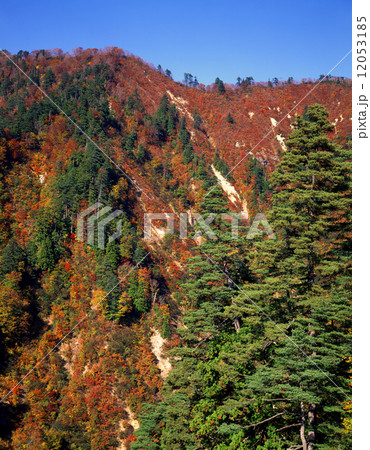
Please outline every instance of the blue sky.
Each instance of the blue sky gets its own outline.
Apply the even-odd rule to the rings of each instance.
[[[265,81],[276,76],[284,80],[291,76],[298,79],[318,76],[329,71],[351,48],[351,0],[337,0],[333,3],[323,0],[299,1],[261,1],[235,0],[228,3],[224,1],[146,1],[91,1],[87,2],[64,0],[56,2],[43,0],[35,2],[21,0],[16,2],[3,2],[1,9],[3,18],[0,33],[0,47],[10,51],[59,48],[70,52],[74,47],[93,48],[103,48],[107,46],[116,46],[127,50],[149,62],[171,70],[176,80],[182,80],[185,71],[197,76],[199,81],[209,85],[218,76],[226,82],[235,82],[237,77],[253,76],[256,81]],[[351,78],[351,55],[332,74]]]

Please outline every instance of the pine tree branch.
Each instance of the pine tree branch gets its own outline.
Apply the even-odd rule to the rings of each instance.
[[[276,430],[275,431],[276,434],[278,432],[292,427],[301,425],[300,423],[296,423],[294,424],[288,425],[283,427]]]
[[[257,423],[248,425],[247,427],[243,427],[243,428],[247,428],[254,427],[258,426],[264,423],[272,420],[286,413],[286,411],[283,411],[269,418]]]
[[[247,400],[250,402],[253,402],[257,400],[259,401],[270,402],[272,402],[283,401],[288,402],[292,400],[289,398],[252,398]]]

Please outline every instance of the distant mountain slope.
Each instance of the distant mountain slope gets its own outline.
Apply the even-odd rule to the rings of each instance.
[[[180,286],[186,276],[187,259],[194,254],[194,242],[165,235],[157,222],[151,242],[143,240],[144,213],[149,212],[197,212],[205,194],[219,182],[230,210],[241,212],[250,219],[270,207],[272,193],[268,178],[286,148],[285,140],[291,132],[295,116],[304,114],[307,106],[316,103],[324,105],[334,126],[331,139],[345,146],[349,144],[351,131],[351,81],[334,79],[320,83],[281,83],[277,87],[262,83],[246,86],[225,85],[224,92],[218,85],[191,87],[175,81],[139,58],[115,47],[103,51],[78,49],[71,55],[56,51],[21,52],[10,56],[18,67],[0,53],[0,339],[0,396],[7,396],[0,408],[0,448],[10,448],[129,448],[144,402],[154,403],[161,398],[161,389],[170,366],[164,352],[180,343],[177,328],[182,326],[183,311],[191,305]],[[122,212],[122,232],[120,239],[101,248],[77,240],[77,214],[97,202]],[[9,395],[9,390],[87,314],[70,339],[54,352]],[[153,335],[161,344],[153,353]],[[118,222],[112,222],[109,230],[112,235]]]

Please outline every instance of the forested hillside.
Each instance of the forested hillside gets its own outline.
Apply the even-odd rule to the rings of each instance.
[[[157,68],[115,47],[102,51],[77,49],[70,55],[58,50],[0,54],[0,391],[0,449],[218,449],[351,449],[351,294],[351,81],[333,77],[315,85],[311,80],[257,83],[248,74],[231,85],[219,79],[206,87],[188,72],[183,82],[173,81],[170,69]],[[107,224],[107,237],[120,230],[116,240],[80,239],[77,216],[96,202],[121,214]],[[175,214],[175,234],[165,234],[163,221],[153,222],[152,240],[144,239],[144,215],[162,212]],[[273,234],[265,234],[262,227],[249,228],[257,213],[264,213]],[[227,214],[244,213],[237,238],[233,235]],[[179,214],[188,212],[188,237],[179,235]],[[209,221],[214,236],[206,235],[195,213]]]

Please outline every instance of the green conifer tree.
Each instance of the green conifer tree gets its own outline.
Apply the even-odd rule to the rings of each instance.
[[[269,320],[242,292],[229,311],[242,317],[242,323],[255,322],[257,330],[253,331],[265,344],[265,350],[258,359],[264,362],[248,380],[249,397],[285,398],[286,402],[276,401],[275,412],[281,414],[276,420],[277,428],[282,428],[281,418],[289,428],[285,432],[293,444],[309,449],[313,448],[314,442],[334,448],[343,444],[339,427],[343,401],[347,399],[349,378],[348,358],[350,354],[349,320],[350,310],[350,182],[349,151],[331,142],[326,134],[333,128],[328,119],[328,112],[318,104],[306,109],[305,116],[296,118],[295,129],[287,141],[288,149],[271,178],[275,189],[272,209],[268,219],[278,239],[256,242],[251,267],[257,282],[245,286],[244,290],[267,315]]]

